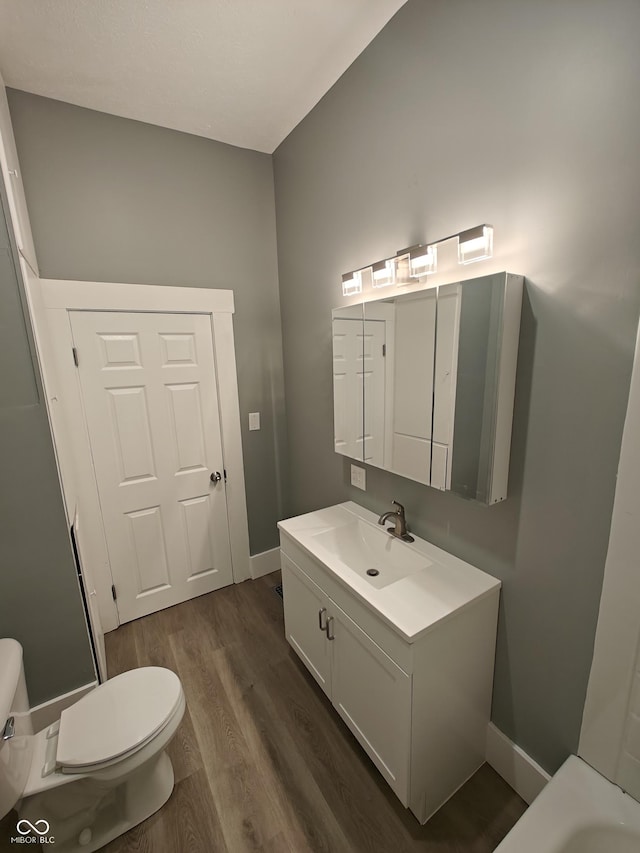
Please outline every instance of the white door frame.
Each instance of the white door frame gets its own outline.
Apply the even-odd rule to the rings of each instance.
[[[233,578],[236,584],[250,577],[250,557],[236,367],[232,320],[234,309],[233,290],[55,280],[30,278],[26,284],[40,361],[67,515],[73,519],[77,507],[83,518],[85,559],[94,569],[97,598],[103,630],[107,632],[119,626],[119,618],[111,590],[113,583],[81,394],[79,377],[74,363],[70,311],[101,311],[209,314],[211,323],[217,378],[224,461],[227,474],[226,488]]]

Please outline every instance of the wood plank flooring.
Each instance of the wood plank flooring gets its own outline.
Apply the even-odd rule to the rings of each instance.
[[[525,804],[487,764],[423,827],[397,800],[284,639],[282,603],[273,590],[280,577],[276,574],[215,592],[123,626],[106,636],[109,676],[137,666],[158,665],[172,669],[180,676],[188,702],[184,719],[169,749],[177,780],[171,799],[160,812],[104,848],[107,853],[380,853],[491,853],[525,809]]]
[[[490,853],[526,808],[524,803],[489,767],[485,765],[424,828],[401,806],[284,639],[282,603],[273,590],[279,574],[224,589],[130,623],[107,636],[109,675],[141,665],[164,665],[177,672],[184,686],[188,709],[180,729],[169,750],[176,774],[176,786],[170,802],[157,814],[104,849],[110,853],[244,853],[248,851],[295,853]]]

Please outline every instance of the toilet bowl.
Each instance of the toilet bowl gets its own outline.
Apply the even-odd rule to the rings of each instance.
[[[160,808],[170,796],[174,783],[173,769],[165,749],[176,731],[185,711],[185,698],[179,678],[172,671],[158,667],[145,667],[126,672],[105,682],[63,712],[58,722],[35,734],[31,734],[21,648],[15,640],[1,639],[0,644],[0,730],[4,729],[0,742],[0,819],[15,807],[18,813],[16,837],[36,835],[47,827],[48,837],[54,838],[56,851],[94,851],[148,817]]]

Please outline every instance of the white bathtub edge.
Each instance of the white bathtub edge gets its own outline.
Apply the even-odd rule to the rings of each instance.
[[[486,761],[522,798],[527,804],[531,804],[550,780],[550,775],[542,768],[526,753],[497,728],[493,723],[489,723],[487,731],[486,750]]]
[[[592,768],[579,757],[571,754],[536,800],[525,812],[493,853],[591,853],[627,853],[640,850],[640,804]]]

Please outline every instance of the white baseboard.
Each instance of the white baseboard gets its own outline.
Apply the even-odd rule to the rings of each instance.
[[[493,723],[489,723],[487,731],[486,760],[501,777],[530,805],[552,777],[545,771],[527,754],[498,729]]]
[[[38,732],[47,727],[58,720],[63,711],[72,705],[93,689],[98,686],[98,682],[94,681],[70,692],[54,698],[31,709],[30,713],[33,731]]]
[[[280,569],[280,548],[275,548],[250,556],[251,578],[256,579]]]

